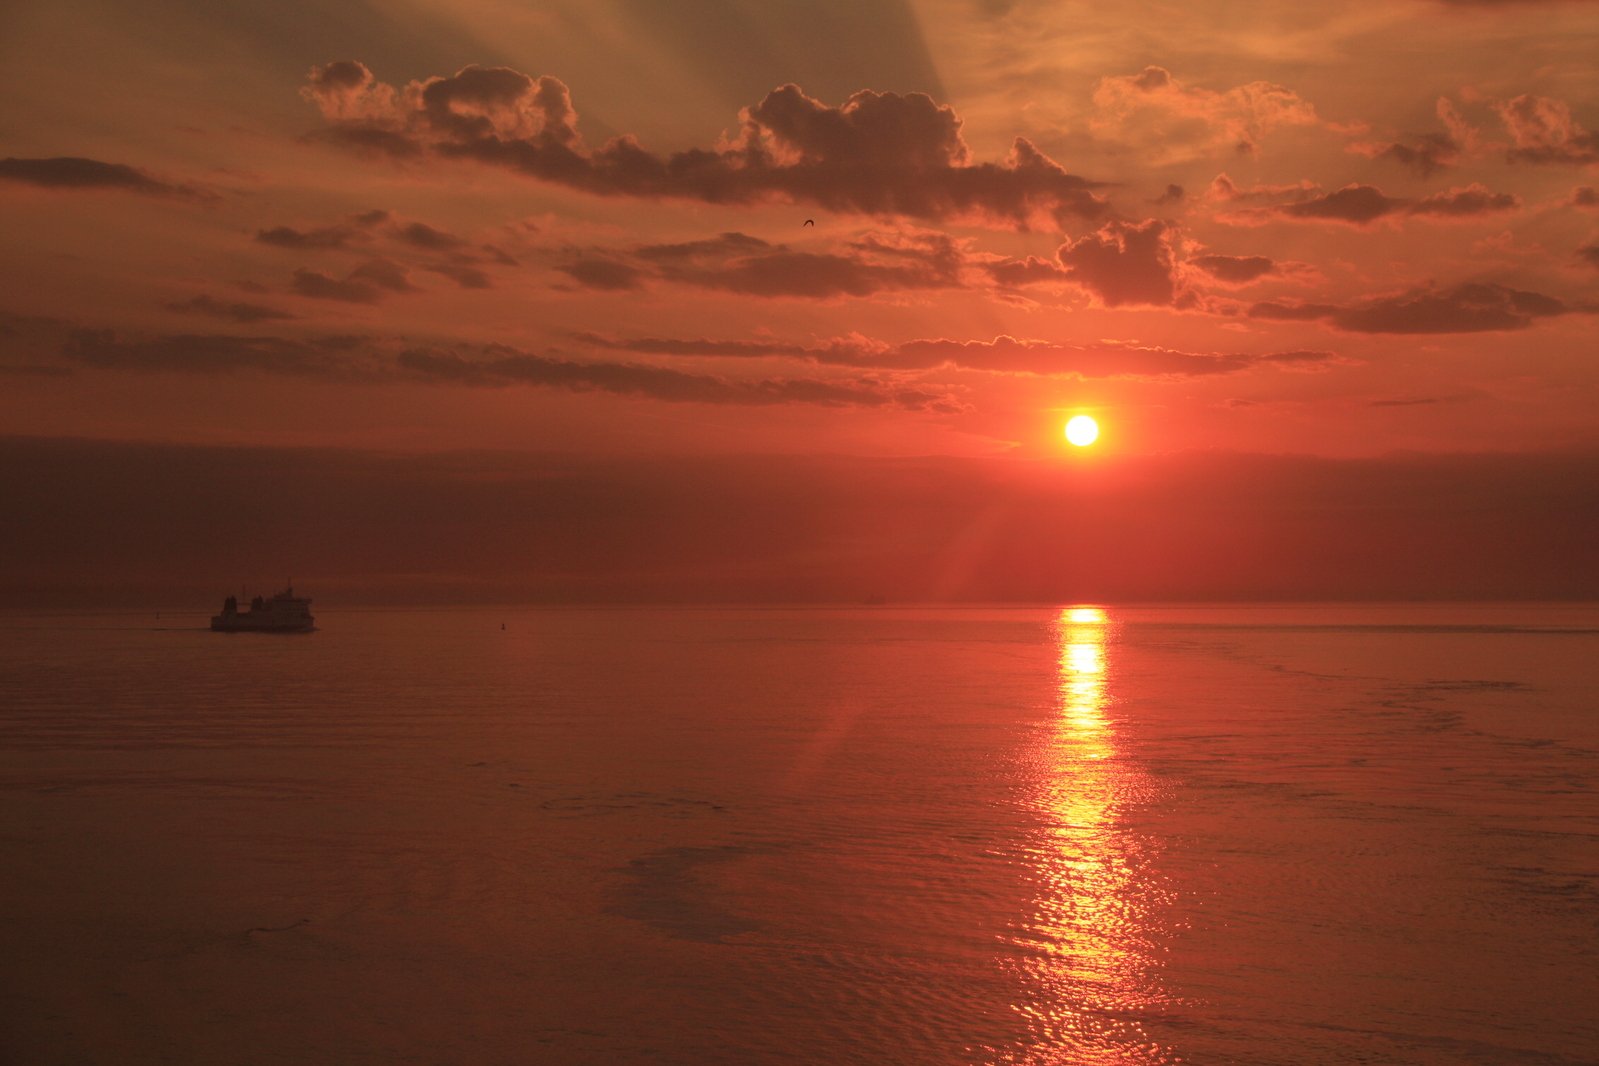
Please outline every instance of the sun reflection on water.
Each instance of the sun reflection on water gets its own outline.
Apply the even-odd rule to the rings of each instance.
[[[1029,788],[1041,823],[1027,858],[1038,886],[1032,913],[1018,921],[1011,939],[1026,986],[1014,1008],[1024,1021],[1025,1036],[997,1060],[1010,1063],[1168,1063],[1178,1061],[1175,1052],[1150,1036],[1141,1020],[1168,1002],[1159,978],[1159,955],[1165,932],[1157,923],[1166,896],[1153,873],[1154,842],[1129,826],[1129,815],[1152,797],[1153,787],[1146,773],[1125,754],[1118,740],[1109,681],[1114,675],[1107,646],[1114,626],[1103,608],[1077,607],[1063,610],[1054,625],[1058,649],[1058,714],[1038,749]]]

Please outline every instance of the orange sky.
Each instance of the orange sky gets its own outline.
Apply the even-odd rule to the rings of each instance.
[[[21,3],[0,16],[0,432],[7,436],[353,455],[565,455],[607,464],[595,492],[624,494],[628,464],[784,456],[795,463],[977,460],[989,474],[1182,469],[1198,457],[1231,457],[1212,487],[1224,512],[1261,456],[1299,456],[1394,472],[1422,457],[1504,453],[1549,470],[1599,451],[1599,65],[1599,3],[1553,0],[1088,5],[1004,0],[550,0],[414,0],[334,6],[286,0]],[[316,544],[271,561],[219,558],[215,570],[292,567],[336,582],[340,553]],[[1587,482],[1540,477],[1539,515],[1589,515]],[[1060,425],[1077,410],[1097,415],[1104,435],[1090,451],[1067,456]],[[1447,476],[1488,510],[1496,477],[1462,459]],[[1387,505],[1394,481],[1375,476],[1348,521]],[[1154,478],[1135,512],[1158,517],[1169,483]],[[995,575],[950,595],[1022,594]],[[53,482],[37,506],[86,496],[82,483]],[[51,584],[22,561],[0,575],[17,587]],[[1405,594],[1472,591],[1445,577],[1426,588],[1377,584]],[[1210,575],[1193,594],[1223,594],[1248,582]],[[903,539],[886,517],[851,535]],[[939,596],[942,584],[905,578],[903,595]],[[990,489],[975,484],[956,510],[979,511]],[[1445,529],[1434,511],[1406,530]],[[204,527],[204,507],[171,521]],[[1104,550],[1130,572],[1141,557]]]

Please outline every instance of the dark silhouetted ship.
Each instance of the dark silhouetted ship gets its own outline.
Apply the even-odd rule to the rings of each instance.
[[[314,629],[314,619],[309,610],[311,599],[296,597],[291,586],[269,598],[256,596],[245,611],[239,611],[236,597],[227,596],[221,613],[212,617],[210,628],[214,631],[229,632],[308,632]]]

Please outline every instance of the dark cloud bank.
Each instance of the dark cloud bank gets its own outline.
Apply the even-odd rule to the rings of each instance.
[[[660,156],[626,134],[596,148],[585,146],[568,87],[553,76],[534,78],[509,68],[471,66],[398,89],[378,81],[363,64],[345,59],[313,69],[304,93],[329,123],[321,136],[354,149],[406,159],[429,156],[480,162],[598,195],[679,198],[726,204],[779,200],[810,203],[836,211],[933,219],[968,217],[1011,226],[1100,218],[1109,210],[1093,182],[1069,173],[1024,138],[1017,138],[1006,160],[997,163],[973,161],[953,109],[921,93],[858,91],[836,107],[808,96],[795,84],[782,85],[740,113],[741,131],[726,143]]]
[[[469,454],[394,456],[347,452],[0,439],[0,493],[27,521],[0,524],[0,592],[13,604],[121,603],[206,609],[242,580],[266,582],[290,573],[323,603],[481,601],[640,602],[932,600],[1029,602],[1284,598],[1592,598],[1599,595],[1599,557],[1590,549],[1599,521],[1599,455],[1492,455],[1349,460],[1223,455],[1108,461],[1092,466],[1000,460],[751,457],[621,460]]]

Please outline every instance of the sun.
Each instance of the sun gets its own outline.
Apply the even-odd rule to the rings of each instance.
[[[1066,423],[1064,432],[1067,439],[1071,444],[1080,447],[1085,447],[1093,443],[1098,438],[1099,430],[1097,423],[1092,417],[1085,415],[1078,415],[1073,417]]]

